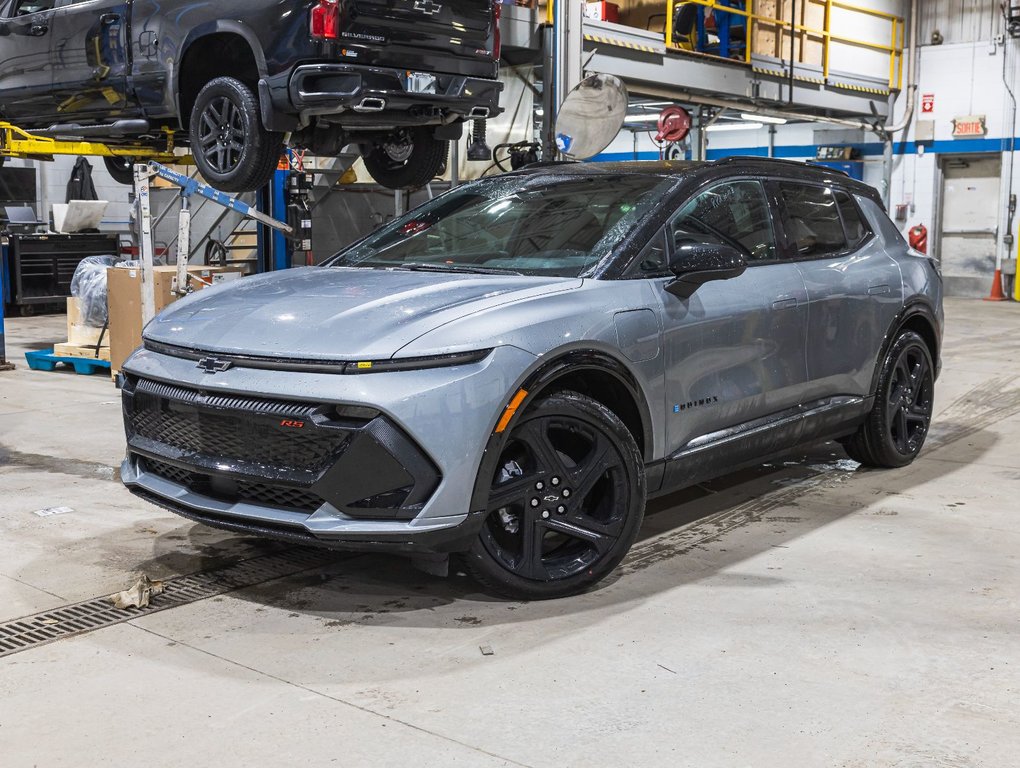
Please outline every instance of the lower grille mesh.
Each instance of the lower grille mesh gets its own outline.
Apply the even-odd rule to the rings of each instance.
[[[231,490],[227,492],[217,492],[210,475],[196,472],[152,459],[146,458],[143,465],[147,471],[199,494],[231,502],[242,501],[279,508],[284,508],[312,513],[324,503],[322,498],[303,489],[271,484],[264,482],[235,479],[229,479]]]

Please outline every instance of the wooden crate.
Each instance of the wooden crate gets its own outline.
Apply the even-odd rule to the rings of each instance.
[[[757,20],[753,23],[751,38],[752,53],[789,61],[791,53],[791,38],[789,26]],[[822,66],[824,43],[822,34],[798,30],[793,41],[795,62]],[[798,0],[796,24],[820,31],[824,28],[825,10],[824,0]],[[790,21],[793,16],[793,0],[754,0],[753,9],[758,15]]]
[[[76,357],[81,358],[96,359],[107,362],[110,362],[110,346],[101,346],[97,357],[95,345],[82,345],[65,343],[54,345],[53,354],[58,357]]]
[[[100,336],[102,336],[102,345],[108,347],[110,343],[109,339],[110,335],[109,329],[103,334],[103,329],[86,325],[79,324],[80,312],[78,299],[74,297],[68,297],[66,306],[67,310],[67,343],[73,345],[90,345],[94,346],[100,342]]]

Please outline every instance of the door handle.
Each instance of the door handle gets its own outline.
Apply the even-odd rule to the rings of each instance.
[[[886,294],[890,292],[890,287],[886,284],[877,285],[869,286],[868,291],[868,295],[875,295]]]
[[[107,13],[100,16],[100,22],[104,25],[110,25],[120,20],[120,15],[115,13]]]
[[[773,310],[778,310],[796,307],[798,303],[797,299],[794,297],[773,301],[772,306]]]
[[[28,33],[31,36],[41,36],[45,35],[48,31],[48,26],[44,24],[39,23],[35,23],[29,26]]]

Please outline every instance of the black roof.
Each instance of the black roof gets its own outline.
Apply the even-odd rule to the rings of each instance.
[[[872,199],[882,205],[881,197],[875,188],[850,177],[844,172],[815,163],[750,156],[732,156],[712,161],[693,161],[685,160],[589,162],[570,161],[549,163],[536,163],[520,170],[526,173],[548,173],[567,176],[637,174],[669,176],[685,176],[697,181],[706,181],[716,178],[749,175],[759,176],[763,174],[783,178],[837,185]]]

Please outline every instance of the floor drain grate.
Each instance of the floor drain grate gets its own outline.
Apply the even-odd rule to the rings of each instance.
[[[92,631],[134,619],[140,616],[194,602],[336,562],[337,554],[328,550],[294,549],[255,557],[219,569],[166,579],[164,592],[152,598],[149,607],[119,609],[105,596],[45,611],[0,624],[0,658],[66,637]]]

